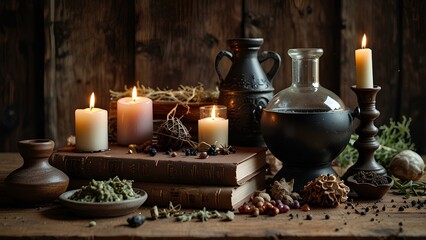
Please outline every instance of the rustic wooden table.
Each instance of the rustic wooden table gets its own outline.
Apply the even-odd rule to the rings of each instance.
[[[322,239],[356,239],[360,238],[377,239],[393,238],[414,239],[426,239],[426,205],[419,209],[411,206],[411,201],[425,201],[426,197],[411,197],[406,200],[399,195],[389,193],[379,201],[368,201],[354,200],[354,210],[345,204],[333,209],[315,208],[308,212],[313,215],[313,220],[306,220],[307,211],[295,210],[274,217],[266,216],[253,217],[237,214],[234,221],[228,222],[212,219],[207,222],[177,222],[172,218],[168,219],[148,220],[141,226],[137,228],[128,228],[126,218],[132,215],[112,218],[86,219],[72,215],[66,209],[56,202],[47,207],[37,208],[16,208],[5,196],[3,181],[8,174],[22,164],[22,160],[18,153],[0,153],[0,239],[4,239],[24,237],[33,239],[37,238],[50,239],[87,239],[102,238],[121,239],[204,238],[224,238],[247,239],[267,238],[276,239],[303,239],[307,238]],[[149,208],[141,207],[138,212],[149,217]],[[94,227],[87,226],[92,219],[98,224]],[[410,206],[403,211],[399,211],[399,207],[406,205]],[[326,220],[325,215],[329,215],[330,219]],[[369,212],[364,211],[368,206]],[[292,213],[294,218],[289,218]],[[422,180],[426,180],[425,175]],[[385,210],[381,209],[385,206]]]

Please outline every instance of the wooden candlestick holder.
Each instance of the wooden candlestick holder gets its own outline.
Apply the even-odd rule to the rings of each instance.
[[[355,174],[360,171],[371,171],[381,175],[386,175],[386,171],[385,168],[375,161],[374,152],[379,148],[380,144],[375,137],[379,129],[374,124],[374,120],[379,117],[380,113],[376,108],[376,95],[381,90],[381,86],[375,86],[372,88],[356,88],[356,86],[352,86],[351,88],[357,96],[359,113],[357,117],[361,122],[354,132],[360,137],[355,141],[354,146],[358,151],[359,155],[355,164],[348,169],[342,178],[345,180],[350,176]]]

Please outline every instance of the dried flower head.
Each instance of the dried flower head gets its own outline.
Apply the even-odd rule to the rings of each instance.
[[[346,202],[349,191],[349,187],[345,185],[343,181],[339,180],[335,175],[321,175],[314,180],[309,182],[308,184],[304,186],[304,193],[303,198],[305,202],[324,207],[337,207],[341,203]]]

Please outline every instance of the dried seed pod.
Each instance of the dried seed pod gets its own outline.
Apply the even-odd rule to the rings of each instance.
[[[265,202],[264,198],[260,197],[262,196],[256,196],[258,197],[254,197],[252,203],[253,201],[254,206],[255,205],[259,202],[263,202],[261,203]]]
[[[275,216],[279,214],[280,210],[276,207],[273,207],[268,210],[268,215],[273,216]]]
[[[264,200],[269,202],[270,200],[271,202],[271,197],[268,193],[264,192],[261,192],[259,195],[260,198],[261,196]]]
[[[159,213],[158,208],[156,205],[150,209],[151,218],[156,220],[157,219],[159,218]]]
[[[321,175],[313,181],[311,181],[306,185],[304,187],[304,193],[303,198],[305,202],[324,207],[337,207],[341,203],[346,202],[349,191],[349,187],[344,184],[343,181],[339,180],[335,175]]]
[[[301,200],[301,195],[300,197],[299,193],[295,192],[292,192],[290,195],[290,197],[294,200]]]
[[[282,200],[283,204],[289,205],[290,207],[293,206],[294,202],[293,198],[289,195],[285,195]]]
[[[286,180],[284,178],[279,181],[276,181],[274,182],[270,192],[271,192],[270,197],[271,195],[272,199],[279,200],[283,200],[286,195],[290,195],[293,191],[294,179],[289,182],[286,182]]]
[[[199,154],[199,158],[201,159],[205,159],[209,157],[210,156],[206,153],[208,152],[202,152]]]
[[[259,208],[256,207],[254,208],[250,211],[250,215],[254,217],[258,217],[260,214]]]
[[[257,208],[263,206],[264,206],[264,202],[260,201],[258,201],[255,205]]]
[[[310,206],[308,204],[304,204],[301,208],[302,211],[310,211]]]

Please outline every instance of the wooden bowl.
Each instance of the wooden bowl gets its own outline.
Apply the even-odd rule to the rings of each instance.
[[[389,183],[380,185],[376,185],[369,183],[359,183],[352,177],[354,176],[349,176],[347,180],[348,182],[348,186],[359,196],[357,197],[368,199],[379,199],[383,197],[393,185],[393,180],[391,177],[387,176],[386,177],[388,181],[387,182]]]

